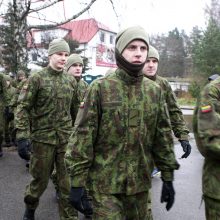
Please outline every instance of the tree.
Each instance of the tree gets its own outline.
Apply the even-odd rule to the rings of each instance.
[[[151,42],[153,46],[154,46],[158,49],[160,56],[160,64],[158,70],[158,74],[162,76],[169,77],[174,77],[178,76],[179,77],[183,77],[185,74],[185,61],[186,55],[184,45],[184,39],[180,33],[179,32],[177,28],[175,28],[175,29],[169,32],[167,37],[164,35],[158,36],[151,38]]]
[[[203,35],[200,40],[197,40],[197,42],[194,42],[193,53],[193,62],[196,69],[198,73],[207,79],[209,75],[214,74],[212,73],[216,72],[220,73],[220,55],[219,57],[220,51],[220,46],[219,41],[220,43],[220,28],[215,20],[210,19],[209,23],[206,30],[204,31]]]
[[[77,18],[85,12],[90,9],[90,7],[98,0],[91,0],[81,11],[69,18],[64,21],[59,22],[52,25],[48,25],[28,26],[27,23],[27,16],[33,13],[37,13],[44,9],[51,7],[56,4],[63,0],[43,1],[42,5],[34,8],[32,0],[25,0],[27,1],[19,0],[12,0],[12,3],[8,3],[7,12],[0,14],[4,19],[4,23],[1,29],[0,36],[0,42],[3,46],[2,59],[7,72],[12,72],[16,74],[19,69],[27,70],[28,57],[27,56],[27,32],[34,28],[41,29],[45,29],[57,27],[70,21]]]
[[[9,3],[7,12],[4,16],[4,24],[2,25],[0,33],[1,33],[1,38],[0,42],[2,46],[2,53],[3,65],[8,73],[9,72],[15,73],[20,69],[26,70],[27,68],[27,60],[28,62],[27,51],[26,37],[27,27],[26,19],[22,14],[23,8],[22,4],[18,2],[17,4],[13,4]],[[22,37],[20,37],[20,33],[24,33]],[[17,20],[18,16],[19,17],[21,18]]]

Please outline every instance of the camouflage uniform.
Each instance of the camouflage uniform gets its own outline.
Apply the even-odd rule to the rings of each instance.
[[[4,136],[5,122],[4,111],[5,107],[9,105],[10,97],[9,92],[7,88],[7,85],[6,80],[3,74],[1,72],[0,74],[0,156],[2,156],[2,144]]]
[[[5,120],[5,143],[7,147],[8,145],[8,147],[15,143],[14,121],[15,120],[7,121],[9,120]],[[7,85],[7,89],[9,94],[10,101],[9,105],[11,108],[11,102],[13,98],[14,97],[16,92],[16,88],[11,85],[12,81],[12,78],[10,76],[6,75],[6,81],[10,82],[9,83],[9,85]],[[13,111],[12,111],[13,113],[15,112]]]
[[[167,105],[167,108],[169,112],[170,121],[171,121],[172,130],[174,133],[175,137],[179,139],[180,140],[188,140],[188,137],[189,131],[187,127],[181,110],[177,102],[176,97],[168,81],[164,78],[160,76],[156,75],[151,79],[154,81],[161,87],[164,95],[165,101]]]
[[[31,183],[27,186],[24,200],[28,209],[35,209],[38,205],[40,197],[48,185],[49,178],[55,163],[57,170],[57,174],[60,193],[59,207],[60,215],[60,219],[74,219],[74,211],[68,201],[69,187],[69,177],[65,170],[64,159],[64,154],[66,150],[67,143],[69,136],[73,130],[70,112],[71,105],[75,105],[76,91],[76,81],[70,81],[65,72],[63,71],[59,72],[54,70],[48,66],[41,71],[30,76],[30,77],[22,88],[21,92],[18,99],[18,104],[16,114],[17,140],[24,138],[28,139],[30,138],[32,142],[33,152],[31,156],[30,172],[33,177]],[[30,132],[30,126],[29,117],[33,121]]]
[[[193,128],[197,146],[200,152],[205,158],[204,162],[203,171],[202,183],[203,197],[205,202],[206,220],[220,219],[220,140],[219,142],[220,134],[220,78],[217,78],[205,87],[201,93],[200,99],[198,99],[197,106],[194,112],[193,123]]]
[[[142,215],[142,219],[147,219],[147,199],[148,191],[151,186],[151,175],[154,160],[158,167],[162,172],[162,178],[167,181],[173,181],[173,170],[178,168],[173,149],[173,142],[170,124],[165,109],[165,105],[161,90],[154,82],[142,76],[136,78],[129,75],[122,69],[117,69],[116,72],[111,74],[106,77],[95,80],[89,88],[83,103],[82,102],[75,122],[75,130],[70,138],[65,156],[65,160],[68,171],[71,177],[71,184],[75,187],[85,186],[92,192],[94,203],[94,219],[123,219],[121,215],[116,215],[122,206],[112,207],[111,204],[113,197],[116,201],[118,197],[127,202],[129,209],[124,210],[124,215],[129,219],[136,219],[134,216]],[[138,210],[133,208],[129,208],[130,202],[134,201],[138,198],[142,199],[137,204]],[[107,210],[99,209],[101,203],[109,209]]]

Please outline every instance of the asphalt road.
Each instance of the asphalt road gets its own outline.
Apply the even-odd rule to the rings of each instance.
[[[196,148],[193,136],[190,141],[193,147],[191,155],[186,159],[178,159],[181,166],[179,170],[175,172],[175,179],[174,184],[176,195],[175,203],[171,210],[168,213],[165,208],[165,204],[160,204],[161,183],[161,179],[155,176],[152,180],[153,187],[152,188],[152,200],[154,220],[205,220],[204,211],[204,203],[201,204],[201,178],[203,159]],[[0,160],[0,220],[21,220],[23,215],[24,209],[23,196],[26,184],[30,181],[31,177],[27,170],[23,161],[19,158],[14,148],[4,148],[4,156]],[[55,192],[52,183],[49,183],[49,186],[41,198],[39,207],[36,211],[36,220],[59,220],[57,205],[55,198]],[[182,154],[182,149],[179,143],[175,141],[175,150],[177,158],[180,158]]]

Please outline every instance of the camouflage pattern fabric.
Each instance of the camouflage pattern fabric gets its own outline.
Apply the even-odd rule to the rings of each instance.
[[[25,83],[26,83],[27,79],[25,79],[23,80],[19,82],[18,82],[16,87],[15,92],[10,102],[10,106],[14,108],[14,110],[17,106],[18,102],[18,98],[22,88]]]
[[[205,206],[206,220],[219,220],[220,218],[220,200],[217,200],[207,197],[204,196]]]
[[[83,99],[87,90],[88,86],[89,86],[88,83],[81,79],[77,82],[77,89],[78,87],[77,92],[80,102],[84,100]]]
[[[32,142],[33,152],[31,156],[30,172],[33,178],[30,183],[26,188],[24,200],[28,208],[32,209],[36,209],[38,205],[40,196],[42,195],[46,188],[48,184],[49,178],[55,162],[56,166],[56,172],[58,185],[60,190],[59,195],[60,199],[58,201],[60,216],[60,220],[73,220],[75,216],[77,216],[76,212],[69,203],[69,196],[70,182],[68,181],[69,177],[66,171],[64,161],[64,156],[66,149],[66,144],[56,146],[43,143],[36,142]]]
[[[18,104],[16,112],[16,117],[15,119],[17,131],[17,139],[24,138],[30,138],[38,142],[46,143],[56,145],[59,143],[67,143],[69,136],[72,132],[72,121],[70,113],[70,107],[77,108],[75,99],[77,99],[76,92],[77,90],[76,85],[76,81],[70,81],[66,74],[61,73],[53,70],[49,67],[48,67],[43,70],[30,76],[24,86],[23,86],[18,99]],[[30,133],[29,120],[29,116],[31,116],[31,120],[33,121],[31,135]]]
[[[27,187],[25,195],[25,202],[28,208],[36,208],[38,204],[39,198],[47,186],[50,175],[55,164],[57,171],[57,179],[61,197],[59,204],[60,217],[62,220],[67,219],[74,219],[74,210],[68,201],[69,191],[70,187],[69,182],[69,178],[65,172],[64,159],[64,155],[68,139],[73,129],[70,111],[71,107],[73,106],[77,107],[76,102],[76,81],[70,80],[65,72],[58,72],[48,67],[47,67],[41,71],[30,76],[22,88],[18,98],[18,104],[15,117],[17,132],[17,139],[25,138],[26,139],[31,139],[33,143],[33,151],[31,158],[30,171],[33,177],[33,179]],[[30,127],[30,119],[31,121],[31,130]]]
[[[5,106],[8,106],[10,101],[10,96],[9,92],[7,88],[7,85],[6,80],[3,74],[1,72],[0,75],[0,148],[3,141],[4,135],[5,126],[5,121],[4,112]]]
[[[209,198],[217,202],[215,207],[219,207],[220,199],[220,137],[220,82],[220,78],[219,78],[206,85],[201,93],[201,97],[198,99],[196,108],[194,112],[193,121],[193,126],[194,134],[197,145],[200,152],[205,158],[203,169],[202,188],[204,196]],[[213,212],[210,210],[208,210],[209,205],[207,205],[206,212]],[[216,217],[211,219],[220,219]],[[219,211],[217,212],[219,216]]]
[[[88,83],[81,79],[79,80],[77,80],[77,99],[78,103],[77,104],[77,108],[71,109],[72,122],[73,124],[73,126],[77,115],[79,106],[80,106],[80,102],[82,102],[88,87]],[[69,77],[73,77],[74,79],[74,77],[70,75]]]
[[[148,213],[148,193],[147,191],[136,194],[128,196],[125,194],[103,194],[95,192],[91,192],[92,197],[93,199],[93,203],[94,209],[93,219],[98,220],[151,220],[153,219],[152,215]],[[126,216],[126,218],[123,217]]]
[[[15,142],[14,127],[14,120],[10,121],[10,122],[6,120],[5,121],[5,142],[10,145],[10,141]],[[11,103],[12,100],[16,93],[16,88],[12,87],[14,86],[9,85],[7,88],[9,94],[10,102]],[[10,106],[10,104],[8,105]]]
[[[189,131],[187,127],[184,119],[183,114],[177,102],[176,97],[168,81],[164,78],[160,76],[156,75],[156,83],[158,83],[161,87],[162,89],[169,113],[172,129],[176,138],[177,138],[180,140],[188,140],[188,137]]]
[[[107,194],[115,194],[124,193],[127,195],[133,195],[141,192],[148,191],[151,185],[151,173],[153,169],[153,160],[162,173],[162,178],[167,181],[173,180],[173,171],[179,167],[173,151],[173,141],[170,123],[166,108],[160,87],[151,80],[142,77],[131,77],[125,71],[118,69],[115,73],[111,74],[106,78],[97,79],[91,84],[81,105],[76,119],[74,131],[69,140],[68,147],[65,157],[66,166],[71,177],[71,183],[73,187],[85,186],[92,191]]]

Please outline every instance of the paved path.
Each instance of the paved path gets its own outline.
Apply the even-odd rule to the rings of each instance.
[[[181,167],[175,174],[175,180],[174,184],[176,192],[176,200],[172,209],[168,213],[165,208],[165,204],[160,204],[161,183],[161,179],[158,177],[153,178],[153,186],[152,190],[153,194],[153,210],[154,220],[205,220],[204,213],[204,203],[200,208],[201,198],[201,176],[203,159],[195,146],[194,138],[189,141],[192,143],[193,147],[192,153],[188,159],[178,159]],[[10,150],[4,149],[4,156],[0,160],[0,220],[21,220],[24,211],[23,194],[25,189],[25,185],[29,182],[31,177],[27,171],[23,162],[18,156],[15,150],[8,148]],[[55,200],[55,192],[52,184],[50,183],[48,188],[43,195],[40,201],[40,204],[36,212],[36,220],[59,220],[58,213],[57,204]],[[175,146],[177,158],[180,158],[182,154],[182,149],[179,143],[177,141]]]

